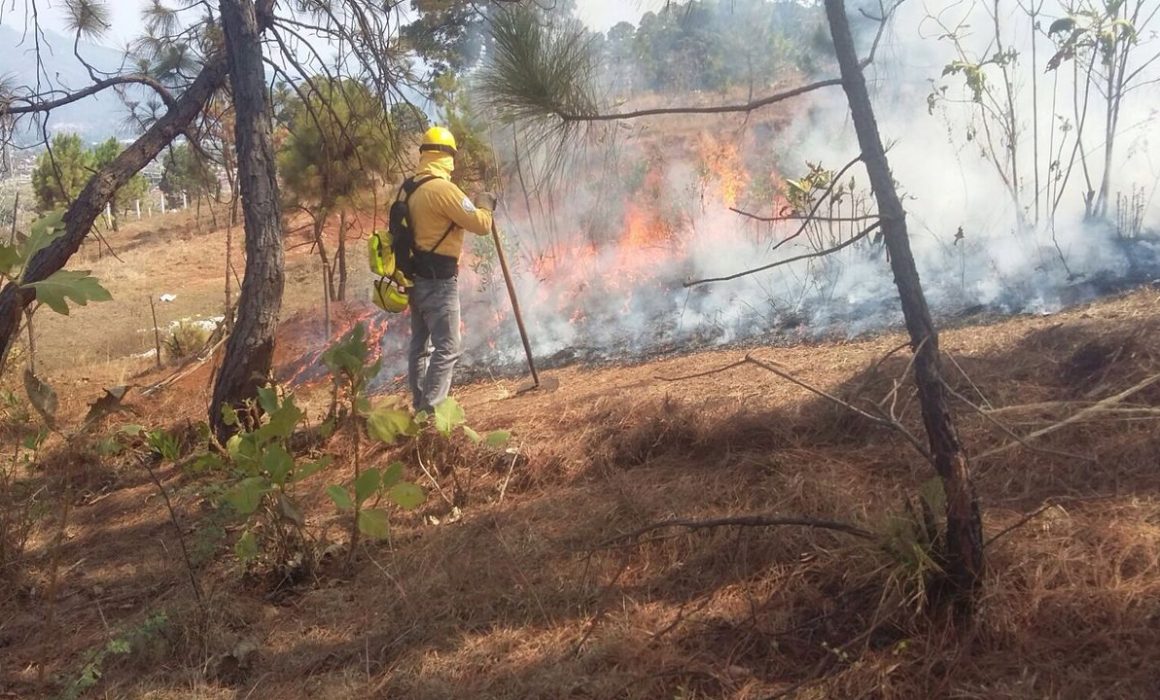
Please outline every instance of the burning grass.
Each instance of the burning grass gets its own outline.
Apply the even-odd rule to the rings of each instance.
[[[125,472],[99,501],[80,504],[65,552],[60,617],[76,633],[57,636],[43,629],[36,587],[3,603],[8,622],[0,635],[5,688],[30,697],[48,692],[27,669],[48,660],[49,679],[74,674],[86,651],[106,642],[111,630],[138,629],[157,610],[169,613],[165,660],[144,666],[121,658],[108,664],[100,690],[113,696],[318,698],[756,697],[1143,697],[1155,690],[1160,659],[1160,444],[1153,421],[1160,399],[1150,388],[1030,444],[974,459],[988,538],[989,571],[972,627],[955,626],[929,608],[922,576],[931,564],[906,554],[907,509],[932,471],[904,440],[750,364],[716,372],[739,358],[726,350],[637,365],[552,370],[562,385],[558,392],[512,396],[506,380],[474,384],[460,392],[471,423],[478,429],[513,428],[518,455],[486,455],[465,442],[423,441],[414,446],[451,500],[461,492],[462,519],[449,523],[450,504],[433,492],[422,512],[397,516],[390,543],[361,551],[354,567],[326,566],[313,578],[275,596],[243,582],[230,562],[226,532],[198,570],[214,615],[202,619],[174,557],[174,534],[152,485]],[[1154,290],[1051,317],[1014,319],[945,333],[949,385],[991,416],[956,403],[963,441],[975,456],[1012,441],[990,418],[1023,435],[1041,429],[1159,373]],[[849,401],[877,400],[890,393],[908,365],[898,335],[851,342],[753,351],[811,384]],[[802,527],[667,529],[608,545],[611,538],[672,517],[696,519],[743,513],[769,513],[847,522],[876,534],[870,542],[829,530]],[[210,536],[197,483],[170,470],[163,475],[191,540]],[[333,543],[344,535],[321,493],[308,493],[309,516]],[[44,525],[27,550],[30,581],[41,581],[51,524]],[[906,427],[920,430],[907,384],[895,407]],[[222,661],[247,643],[259,650],[226,674]],[[200,414],[201,404],[172,392],[155,400]],[[341,434],[328,446],[345,459]]]

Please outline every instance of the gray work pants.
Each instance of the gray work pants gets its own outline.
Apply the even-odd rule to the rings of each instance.
[[[409,299],[412,332],[408,360],[409,385],[414,409],[429,411],[448,396],[451,386],[453,370],[462,353],[460,325],[460,303],[456,278],[442,280],[416,277]]]

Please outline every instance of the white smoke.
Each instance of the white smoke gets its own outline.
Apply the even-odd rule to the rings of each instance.
[[[700,128],[742,145],[750,176],[773,170],[796,178],[810,161],[837,170],[859,152],[843,91],[832,88],[774,108],[782,118],[731,116],[709,121],[667,117],[615,127],[611,142],[577,160],[554,191],[543,187],[530,219],[514,182],[506,194],[508,208],[499,220],[508,235],[517,288],[536,356],[542,360],[609,359],[736,342],[788,342],[824,336],[850,337],[900,324],[897,293],[882,247],[866,240],[827,258],[797,262],[732,281],[685,289],[684,281],[732,274],[811,251],[799,240],[771,252],[771,247],[795,230],[796,223],[754,224],[726,208],[688,135]],[[1042,212],[1037,226],[1028,196],[1020,213],[994,166],[980,155],[981,136],[967,140],[968,128],[982,128],[961,76],[940,77],[944,67],[959,56],[929,17],[940,10],[947,25],[972,27],[960,40],[970,55],[987,56],[995,52],[989,3],[958,3],[949,11],[911,0],[900,7],[866,74],[891,167],[904,198],[912,245],[928,299],[937,318],[983,308],[1009,313],[1048,313],[1103,293],[1128,276],[1137,281],[1160,274],[1160,253],[1155,236],[1160,227],[1160,142],[1149,127],[1160,109],[1160,90],[1141,88],[1125,99],[1113,168],[1108,221],[1085,223],[1081,166],[1077,161],[1051,226]],[[1039,75],[1039,112],[1032,109],[1031,23],[1014,2],[1002,2],[1002,43],[1019,54],[1012,66],[1015,112],[1019,117],[1019,162],[1033,159],[1032,123],[1039,124],[1041,185],[1049,175],[1048,139],[1064,156],[1062,122],[1074,119],[1068,81],[1072,68]],[[464,275],[465,368],[519,364],[522,350],[498,269],[486,266]],[[672,228],[677,241],[643,248],[626,244],[626,213],[643,203]],[[1114,227],[1116,193],[1142,192],[1142,229],[1153,236],[1124,241]],[[1082,148],[1098,162],[1103,146],[1100,100],[1094,95]],[[1137,66],[1160,49],[1154,33],[1141,37]],[[929,115],[927,96],[944,84],[950,101]],[[1055,49],[1040,35],[1037,46],[1040,71]],[[1050,1],[1039,21],[1044,27],[1064,12]],[[1160,60],[1139,76],[1140,83],[1160,77]],[[874,27],[863,21],[861,51],[867,52]],[[1022,189],[1034,189],[1029,169],[1023,168]],[[660,176],[642,186],[638,181],[641,170]],[[852,172],[863,191],[868,183],[857,167]],[[673,95],[673,104],[707,96]],[[771,215],[773,201],[768,198],[760,214]],[[877,12],[878,2],[867,3],[866,12]]]

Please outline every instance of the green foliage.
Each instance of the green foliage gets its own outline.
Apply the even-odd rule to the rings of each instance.
[[[593,83],[596,67],[591,48],[592,36],[577,24],[551,24],[543,22],[534,8],[520,5],[498,15],[491,23],[495,49],[481,71],[479,80],[486,104],[492,112],[514,122],[533,122],[548,117],[567,115],[590,115],[596,112]]]
[[[30,228],[29,235],[21,237],[14,244],[0,244],[0,277],[34,290],[38,302],[63,315],[69,315],[69,300],[82,307],[91,301],[108,301],[112,299],[111,294],[87,271],[58,270],[43,280],[35,282],[22,283],[23,270],[32,257],[62,236],[65,230],[62,211],[56,209],[34,222]]]
[[[637,27],[623,23],[609,30],[601,57],[604,71],[614,88],[630,92],[645,90],[658,91],[725,90],[738,86],[763,88],[796,72],[813,72],[822,57],[832,53],[821,8],[804,3],[774,2],[766,0],[696,0],[692,2],[668,3],[659,11],[643,14]],[[819,30],[826,35],[820,47],[814,37]]]
[[[193,356],[204,349],[210,338],[211,333],[203,324],[191,323],[181,321],[164,341],[164,347],[170,359],[181,359]]]
[[[77,700],[89,690],[98,684],[103,675],[103,669],[107,661],[112,657],[148,653],[151,647],[163,642],[169,627],[169,620],[166,613],[160,612],[150,616],[137,627],[129,630],[111,639],[101,647],[86,654],[84,663],[78,675],[67,684],[59,697],[63,700]]]
[[[405,137],[414,137],[426,131],[430,124],[427,115],[420,109],[413,104],[400,102],[392,105],[390,112],[390,120],[401,136]]]
[[[125,210],[133,206],[135,202],[145,195],[149,186],[144,176],[139,173],[131,177],[127,183],[116,191],[112,204],[114,214]],[[117,138],[111,138],[95,147],[92,152],[93,168],[97,169],[107,166],[122,152],[123,148]]]
[[[944,573],[940,565],[945,546],[945,519],[946,499],[941,480],[936,476],[920,486],[917,509],[909,497],[904,500],[902,512],[891,515],[886,523],[883,548],[895,563],[890,576],[891,583],[897,587],[917,613],[926,607],[929,584]]]
[[[63,315],[69,315],[68,300],[78,305],[85,306],[90,301],[112,301],[112,295],[87,271],[58,270],[43,281],[24,284],[24,286],[35,290],[37,301],[48,306],[54,311]]]
[[[292,99],[287,111],[289,116],[289,135],[278,154],[278,166],[281,179],[297,204],[317,207],[325,213],[337,206],[346,206],[371,189],[376,178],[386,176],[391,170],[396,152],[389,118],[375,94],[364,84],[351,79],[335,80],[317,76],[306,88],[306,100]]]
[[[458,151],[453,179],[458,182],[482,183],[486,187],[493,188],[497,186],[496,157],[490,145],[486,122],[475,109],[463,82],[453,74],[445,74],[434,81],[434,97],[439,109],[442,124],[456,135]]]
[[[50,148],[40,155],[32,175],[33,186],[38,210],[44,212],[57,208],[63,208],[73,201],[91,176],[93,168],[93,154],[85,148],[78,134],[62,134],[53,138]]]
[[[179,206],[182,201],[182,193],[193,199],[216,196],[219,191],[219,180],[211,166],[199,152],[186,143],[170,147],[164,155],[162,174],[159,187],[170,206]]]
[[[273,567],[284,571],[312,565],[313,559],[304,515],[294,496],[294,486],[326,468],[333,460],[328,455],[311,461],[299,461],[290,450],[290,438],[305,415],[295,404],[292,396],[282,397],[274,386],[261,388],[256,403],[263,409],[262,417],[255,422],[242,419],[257,414],[252,403],[241,416],[230,407],[223,407],[223,417],[228,424],[243,428],[226,442],[227,464],[235,480],[222,496],[222,501],[246,524],[233,549],[245,566],[255,565],[264,553]]]

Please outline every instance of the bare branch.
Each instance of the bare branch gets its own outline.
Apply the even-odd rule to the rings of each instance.
[[[1088,416],[1120,402],[1132,395],[1160,381],[1160,373],[1150,377],[1118,394],[1106,398],[1089,407],[1084,409],[1057,423],[1034,432],[1016,441],[989,450],[977,456],[977,460],[997,455],[1012,448],[1056,431],[1062,428],[1079,421]]]
[[[134,84],[147,86],[156,91],[165,102],[168,108],[173,108],[175,101],[173,96],[157,81],[150,76],[142,74],[132,74],[107,78],[74,92],[66,93],[57,98],[47,99],[48,95],[58,94],[63,91],[53,91],[44,95],[36,95],[25,97],[20,97],[9,95],[0,98],[0,116],[39,113],[44,113],[72,103],[114,87]],[[24,102],[24,105],[14,105],[13,102]]]
[[[849,239],[837,245],[830,248],[781,260],[756,268],[722,277],[701,279],[685,282],[682,286],[686,288],[710,283],[728,281],[765,271],[802,260],[825,256],[839,251],[866,237],[881,226],[881,219]]]

